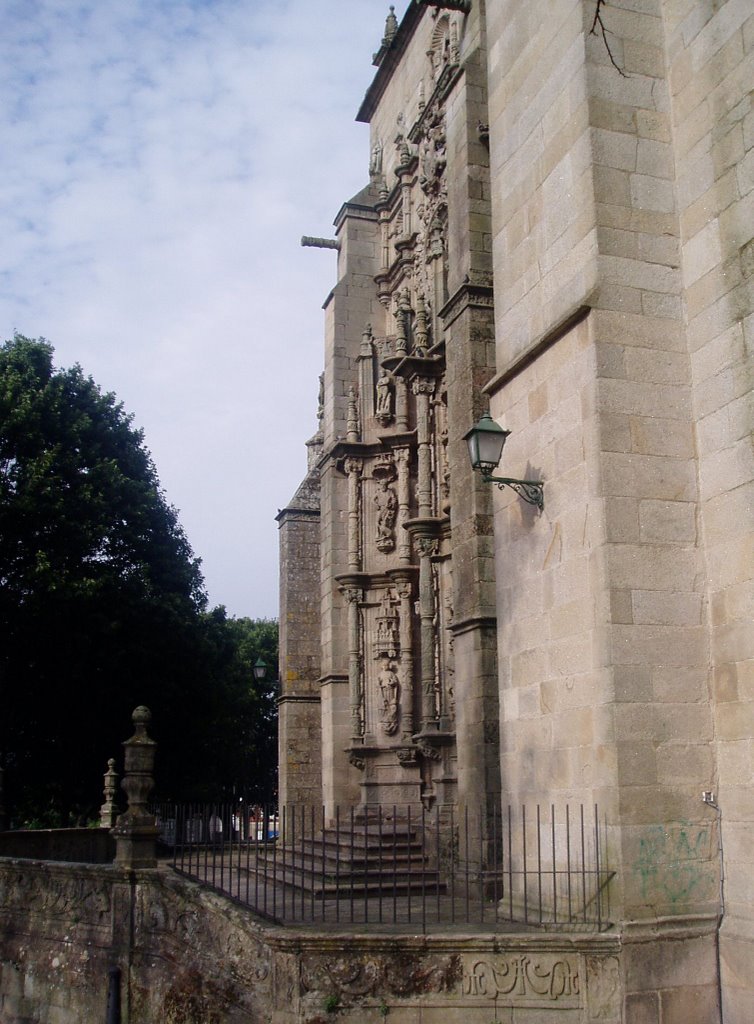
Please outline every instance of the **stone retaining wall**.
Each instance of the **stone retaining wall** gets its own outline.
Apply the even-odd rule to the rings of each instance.
[[[562,1024],[621,1021],[620,946],[618,935],[430,935],[315,933],[265,926],[232,901],[178,877],[168,868],[133,873],[112,867],[2,859],[0,863],[0,1020],[5,1024],[72,1024],[105,1021],[109,968],[120,967],[122,1020],[131,1024],[300,1024],[362,1024],[387,1018],[396,1024],[443,1024],[462,1019],[469,1024],[488,1024],[492,1021],[533,1024],[552,1020],[554,1010]]]

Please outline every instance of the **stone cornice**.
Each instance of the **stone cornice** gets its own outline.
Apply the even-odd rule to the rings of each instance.
[[[477,616],[470,616],[452,623],[449,628],[450,631],[454,636],[478,630],[485,630],[496,631],[497,627],[497,620],[496,616],[491,616],[479,615]]]
[[[329,673],[320,677],[318,681],[320,687],[324,687],[328,685],[339,684],[343,685],[347,687],[349,682],[348,675],[340,673]]]
[[[575,306],[553,327],[533,339],[523,352],[516,356],[487,383],[483,386],[482,391],[489,396],[493,395],[535,361],[550,347],[558,341],[574,327],[590,314],[592,307],[580,304]]]
[[[470,307],[492,311],[494,307],[493,290],[492,286],[468,282],[464,282],[455,292],[444,306],[440,309],[439,314],[446,328],[450,327],[458,317]]]
[[[699,937],[706,934],[714,933],[718,925],[719,915],[715,912],[650,918],[621,922],[621,944],[628,944],[654,942],[662,939],[676,941]]]
[[[319,694],[282,693],[277,698],[276,702],[278,706],[287,703],[310,704],[321,704],[321,698]]]
[[[316,509],[303,507],[289,506],[279,510],[274,518],[279,523],[292,520],[307,520],[319,519],[321,515],[320,509]]]

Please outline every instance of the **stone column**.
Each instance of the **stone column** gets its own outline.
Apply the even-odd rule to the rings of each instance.
[[[401,712],[402,736],[405,741],[409,741],[414,732],[414,660],[413,656],[412,587],[410,579],[399,578],[393,573],[396,583],[396,589],[400,599],[400,634],[401,656]]]
[[[348,565],[349,571],[356,572],[360,570],[361,555],[360,532],[360,480],[363,469],[361,461],[350,457],[344,462],[344,467],[348,480]]]
[[[435,662],[434,595],[431,558],[437,551],[438,543],[435,537],[421,537],[416,540],[420,555],[419,568],[419,598],[421,647],[422,731],[430,728],[437,721],[437,711],[435,701]]]
[[[407,530],[400,528],[408,521],[410,502],[409,473],[409,464],[410,454],[408,448],[398,448],[393,451],[395,465],[397,469],[398,497],[398,528],[396,532],[398,537],[398,550],[399,560],[402,565],[409,565],[411,561],[411,543]]]
[[[348,604],[348,672],[352,738],[355,743],[362,743],[364,734],[364,711],[362,695],[361,674],[360,617],[359,603],[363,598],[363,593],[361,589],[356,587],[345,587],[343,592]]]
[[[145,706],[138,706],[131,715],[135,726],[135,734],[124,743],[125,761],[124,777],[121,786],[128,798],[128,807],[125,813],[120,815],[112,832],[116,842],[115,864],[132,869],[153,868],[157,867],[156,852],[156,840],[158,833],[155,816],[147,809],[147,799],[154,786],[153,773],[157,743],[148,736],[146,729],[151,719],[151,712]]]
[[[431,466],[430,400],[434,392],[435,382],[430,378],[415,377],[412,382],[412,389],[416,399],[418,478],[417,496],[418,502],[418,515],[420,519],[432,515]]]
[[[401,432],[409,430],[408,390],[407,384],[404,378],[399,376],[396,380],[396,428]]]

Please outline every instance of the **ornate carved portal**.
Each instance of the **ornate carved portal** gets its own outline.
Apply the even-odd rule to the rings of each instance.
[[[452,565],[450,535],[450,481],[444,327],[438,312],[447,304],[447,240],[448,224],[446,95],[458,65],[458,18],[444,15],[437,19],[422,82],[416,84],[420,103],[413,127],[404,113],[398,117],[393,135],[373,138],[369,171],[375,198],[375,239],[377,243],[376,298],[362,332],[352,381],[344,381],[342,404],[346,430],[336,459],[347,481],[342,492],[345,500],[343,542],[347,573],[338,577],[347,608],[349,698],[351,703],[351,763],[361,769],[365,800],[424,799],[454,799],[454,734],[455,708],[452,637]]]

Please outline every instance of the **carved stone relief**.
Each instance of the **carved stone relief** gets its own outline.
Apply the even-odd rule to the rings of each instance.
[[[374,643],[374,653],[375,659],[384,656],[390,659],[394,659],[398,656],[400,649],[400,626],[399,613],[395,603],[396,599],[392,589],[386,589],[383,594],[380,611],[377,616],[377,631]]]
[[[587,1003],[590,1020],[612,1020],[619,1018],[621,1001],[620,996],[620,967],[617,957],[600,958],[596,957],[587,957],[586,965],[587,975]]]
[[[481,997],[511,1003],[549,1001],[561,1005],[580,1006],[580,981],[577,962],[561,956],[532,956],[522,954],[503,957],[494,961],[481,959],[472,962],[464,975],[463,990],[466,996],[477,998]]]

